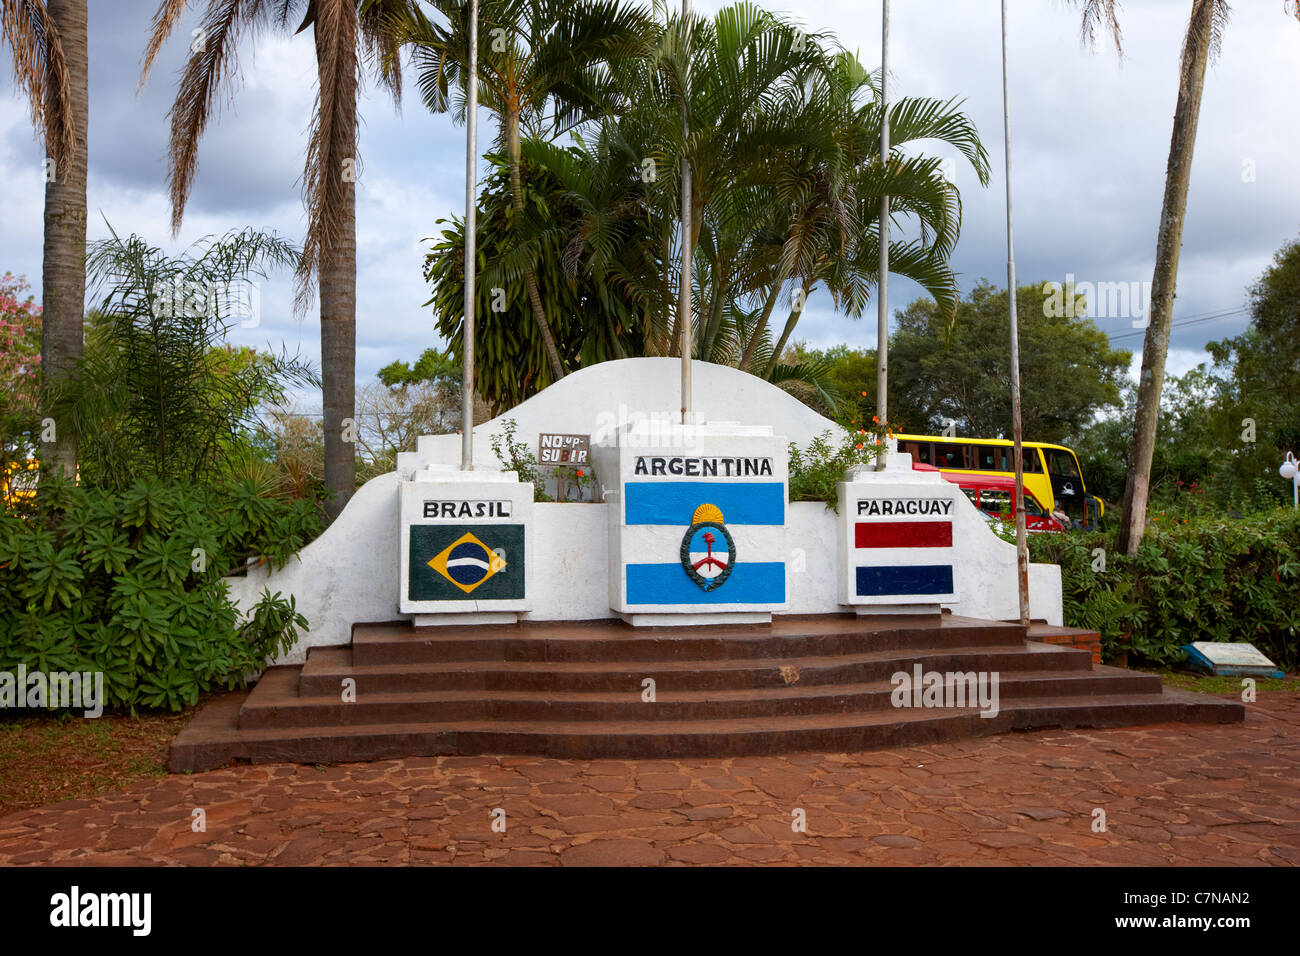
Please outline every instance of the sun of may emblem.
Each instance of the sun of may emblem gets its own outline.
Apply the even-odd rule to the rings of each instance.
[[[506,561],[471,533],[466,533],[426,563],[437,572],[468,594],[506,566]]]
[[[724,524],[724,515],[718,507],[710,503],[705,503],[697,507],[692,518],[692,523],[686,532],[681,544],[680,555],[681,565],[686,573],[703,591],[708,592],[720,587],[731,574],[735,558],[735,547],[734,540]]]

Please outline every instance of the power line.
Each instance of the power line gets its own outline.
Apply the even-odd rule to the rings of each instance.
[[[1249,309],[1244,307],[1213,313],[1203,313],[1198,316],[1191,316],[1171,323],[1171,328],[1183,328],[1218,320],[1240,314],[1247,313]],[[1106,334],[1112,340],[1146,335],[1146,328],[1129,331]]]

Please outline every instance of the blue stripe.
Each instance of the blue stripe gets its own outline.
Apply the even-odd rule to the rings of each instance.
[[[779,604],[785,602],[785,566],[783,562],[751,562],[737,564],[726,581],[716,589],[706,592],[691,580],[679,564],[630,564],[626,566],[627,604],[718,604]]]
[[[665,481],[661,482],[626,482],[624,486],[625,523],[629,525],[663,525],[688,526],[697,507],[710,502],[722,511],[725,525],[783,525],[785,521],[785,485],[779,482],[745,482],[727,483],[700,481]]]
[[[862,596],[922,595],[931,594],[953,594],[953,570],[951,565],[894,566],[860,567],[856,569],[857,595]]]

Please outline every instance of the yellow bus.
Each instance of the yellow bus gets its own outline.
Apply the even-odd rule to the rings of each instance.
[[[16,460],[7,462],[7,466],[0,468],[0,502],[7,506],[15,504],[21,500],[29,499],[35,496],[35,486],[39,469],[39,461],[33,457],[21,462]]]
[[[1026,441],[1024,445],[1024,483],[1026,488],[1050,513],[1059,504],[1072,519],[1084,525],[1092,525],[1104,511],[1100,498],[1089,495],[1076,454],[1069,448],[1061,445]],[[943,473],[1005,475],[1013,472],[1013,441],[1004,439],[984,439],[898,434],[898,450],[909,453],[915,462],[936,467]]]

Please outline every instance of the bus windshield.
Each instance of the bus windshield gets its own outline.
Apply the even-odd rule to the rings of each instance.
[[[1046,448],[1042,450],[1046,456],[1048,473],[1058,477],[1078,479],[1080,474],[1076,458],[1072,452],[1064,449]]]

